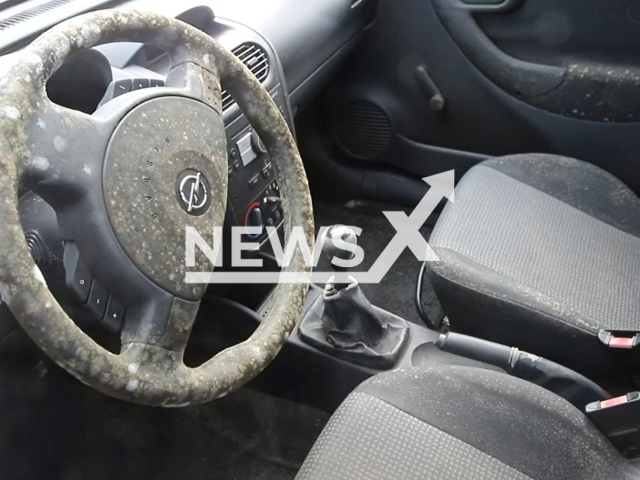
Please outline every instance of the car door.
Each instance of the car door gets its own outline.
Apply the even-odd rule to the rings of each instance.
[[[324,98],[325,115],[335,143],[347,158],[375,164],[389,165],[422,176],[453,168],[460,174],[483,158],[525,152],[548,152],[577,158],[599,165],[625,181],[636,192],[640,191],[640,35],[640,1],[627,0],[380,0],[375,23],[354,57],[350,68],[337,80]]]

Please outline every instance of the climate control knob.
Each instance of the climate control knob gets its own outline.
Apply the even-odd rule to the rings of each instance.
[[[265,197],[264,203],[271,213],[274,213],[280,210],[281,208],[282,201],[280,197],[274,196],[267,196],[269,197]]]
[[[257,238],[261,236],[264,231],[265,226],[264,223],[264,215],[261,208],[259,203],[256,202],[249,207],[245,215],[245,219],[244,224],[247,227],[260,227],[260,233],[247,235],[252,238]]]
[[[249,212],[248,221],[248,226],[253,227],[263,227],[264,225],[263,220],[263,216],[262,211],[260,207],[255,207]]]

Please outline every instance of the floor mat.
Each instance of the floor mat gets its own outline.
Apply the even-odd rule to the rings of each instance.
[[[38,368],[9,385],[4,384],[0,402],[0,475],[1,479],[122,480],[239,479],[266,480],[293,479],[329,416],[320,410],[244,389],[207,405],[180,409],[162,409],[137,406],[109,398],[81,384],[54,366],[47,367],[41,362]]]
[[[361,285],[363,291],[373,304],[414,323],[423,324],[417,312],[414,301],[417,277],[421,264],[409,249],[405,249],[380,284],[365,284]],[[316,203],[314,209],[316,228],[338,224],[343,224],[359,227],[363,230],[358,242],[365,252],[365,258],[358,270],[365,271],[369,269],[397,232],[380,211],[347,208],[340,206]],[[439,308],[435,294],[429,282],[425,281],[423,292],[423,304],[428,313]],[[425,239],[429,238],[435,219],[430,219],[420,230]],[[322,257],[317,268],[323,271],[330,271],[329,261]]]

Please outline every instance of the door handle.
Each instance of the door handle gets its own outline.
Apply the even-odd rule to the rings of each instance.
[[[418,84],[429,100],[429,108],[436,113],[442,111],[445,106],[445,101],[444,97],[431,77],[425,65],[418,65],[414,72]]]
[[[468,59],[490,80],[511,95],[523,99],[531,99],[545,94],[557,88],[564,80],[567,72],[565,68],[528,62],[511,57],[499,49],[484,33],[473,18],[473,13],[506,13],[518,8],[523,4],[525,0],[504,0],[499,3],[493,3],[493,0],[432,0],[435,10],[450,35]]]

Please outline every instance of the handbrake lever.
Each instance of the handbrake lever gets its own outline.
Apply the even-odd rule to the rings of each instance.
[[[570,369],[551,361],[515,348],[465,335],[450,332],[440,336],[436,343],[437,347],[444,351],[495,366],[514,376],[534,383],[564,398],[582,411],[588,403],[609,399],[611,395],[595,383],[584,376]]]

